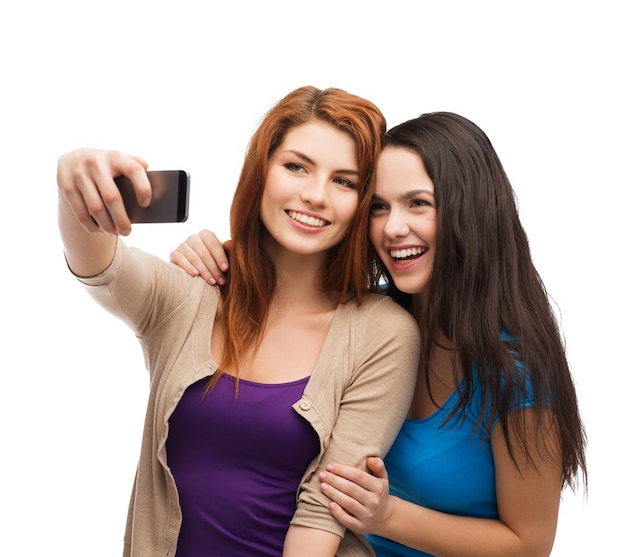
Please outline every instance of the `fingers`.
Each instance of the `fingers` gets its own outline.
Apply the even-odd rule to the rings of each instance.
[[[367,465],[373,473],[371,474],[357,468],[335,464],[328,465],[326,471],[320,473],[321,490],[332,502],[329,507],[332,513],[342,524],[358,533],[373,533],[385,518],[389,505],[389,487],[386,470],[381,458],[368,458]]]
[[[380,487],[380,481],[379,477],[358,468],[337,464],[331,464],[327,466],[327,475],[339,484],[343,486],[352,484],[368,491],[378,491]],[[368,458],[368,469],[371,460],[380,460],[384,471],[384,466],[381,459],[373,458]],[[386,470],[385,477],[386,479]]]
[[[323,492],[333,501],[340,505],[351,514],[360,516],[362,520],[366,519],[370,509],[375,509],[388,491],[388,482],[385,469],[381,459],[371,459],[381,463],[372,463],[381,477],[375,476],[357,468],[335,464],[328,465],[325,472],[320,473],[321,487]]]
[[[148,164],[145,160],[137,156],[132,155],[131,157],[145,169],[143,170],[147,170],[149,165]]]
[[[360,481],[352,480],[333,473],[332,471],[320,472],[320,479],[322,482],[322,491],[331,499],[346,507],[346,503],[351,506],[348,499],[354,500],[361,505],[368,497],[367,481],[362,478],[359,478]],[[354,509],[348,509],[352,512]]]
[[[118,151],[112,151],[110,155],[110,164],[115,176],[123,175],[130,179],[138,202],[140,206],[145,207],[149,206],[152,198],[152,188],[147,176],[146,171],[148,163],[139,157],[127,155]]]
[[[170,253],[170,262],[180,267],[190,275],[193,276],[199,276],[200,272],[192,261],[196,256],[195,252],[188,247],[185,243],[178,245],[178,248]]]
[[[345,526],[357,533],[365,533],[365,521],[369,518],[370,514],[368,509],[358,498],[354,491],[344,484],[340,488],[336,487],[336,478],[329,478],[329,482],[322,482],[321,487],[323,493],[332,501],[329,508],[334,517]],[[361,496],[363,494],[361,489]]]
[[[92,216],[83,196],[79,190],[75,188],[74,183],[66,180],[58,179],[59,189],[71,207],[76,218],[81,225],[90,233],[99,233],[103,232],[98,223]]]
[[[213,233],[207,230],[203,230],[198,234],[191,236],[174,251],[170,255],[171,262],[178,265],[194,277],[199,275],[212,285],[218,284],[223,285],[226,281],[225,273],[228,269],[228,260],[225,248]]]
[[[91,218],[100,228],[104,233],[127,235],[131,232],[131,224],[123,206],[123,202],[111,175],[99,166],[93,165],[89,159],[87,163],[86,172],[82,168],[74,173],[74,183],[81,195]]]
[[[108,151],[89,149],[79,149],[62,156],[58,161],[57,180],[60,191],[70,205],[77,219],[84,228],[91,233],[102,232],[114,235],[128,235],[131,230],[131,224],[125,209],[121,195],[114,181],[115,177],[123,174],[131,180],[140,204],[144,205],[149,204],[151,196],[151,188],[145,172],[146,162],[117,151]]]
[[[348,512],[337,503],[333,502],[329,507],[332,515],[344,526],[357,534],[363,535],[367,533],[366,529],[359,519]]]
[[[198,234],[202,244],[208,253],[208,257],[203,257],[203,261],[211,270],[216,279],[225,278],[225,273],[229,268],[229,263],[227,253],[230,253],[230,241],[223,243],[211,232],[207,230],[203,230]]]

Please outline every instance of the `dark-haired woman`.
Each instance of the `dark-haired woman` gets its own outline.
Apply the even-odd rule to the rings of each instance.
[[[376,534],[368,537],[379,556],[413,556],[428,555],[464,557],[549,556],[554,540],[562,488],[575,485],[580,472],[586,483],[585,436],[564,347],[546,292],[532,261],[528,241],[518,216],[514,193],[498,157],[485,133],[471,121],[453,113],[432,113],[396,126],[385,135],[376,173],[375,193],[370,216],[370,239],[374,249],[373,263],[393,294],[401,294],[422,327],[424,345],[414,399],[404,426],[385,459],[369,459],[372,475],[335,463],[322,473],[322,489],[334,502],[331,507],[336,517],[354,531]]]

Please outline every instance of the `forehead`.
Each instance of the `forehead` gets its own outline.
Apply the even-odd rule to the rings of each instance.
[[[355,140],[346,132],[342,131],[330,124],[319,120],[312,120],[304,124],[291,128],[287,133],[278,148],[277,152],[289,151],[304,155],[316,163],[322,163],[339,168],[350,168],[355,169],[357,165],[356,146]]]
[[[376,168],[375,187],[376,194],[385,197],[394,197],[409,191],[425,191],[434,194],[434,185],[426,171],[421,157],[413,151],[402,147],[390,146],[384,148],[379,157]]]

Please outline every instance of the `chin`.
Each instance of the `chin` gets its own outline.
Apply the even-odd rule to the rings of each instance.
[[[425,287],[424,286],[423,281],[417,281],[408,277],[401,277],[397,278],[392,276],[393,281],[397,289],[406,294],[413,295],[419,294],[423,292]]]

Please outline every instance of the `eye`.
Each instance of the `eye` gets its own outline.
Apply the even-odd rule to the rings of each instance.
[[[357,188],[357,184],[347,179],[339,177],[338,177],[334,179],[336,183],[343,187],[351,189],[355,189]]]
[[[417,208],[428,207],[433,206],[431,202],[427,200],[419,198],[418,198],[411,200],[410,205],[411,208]]]
[[[372,215],[381,213],[387,210],[388,208],[384,203],[380,202],[372,202],[370,206],[370,214],[373,214]]]
[[[305,167],[303,165],[296,163],[285,163],[285,168],[295,173],[300,173],[305,171]]]

